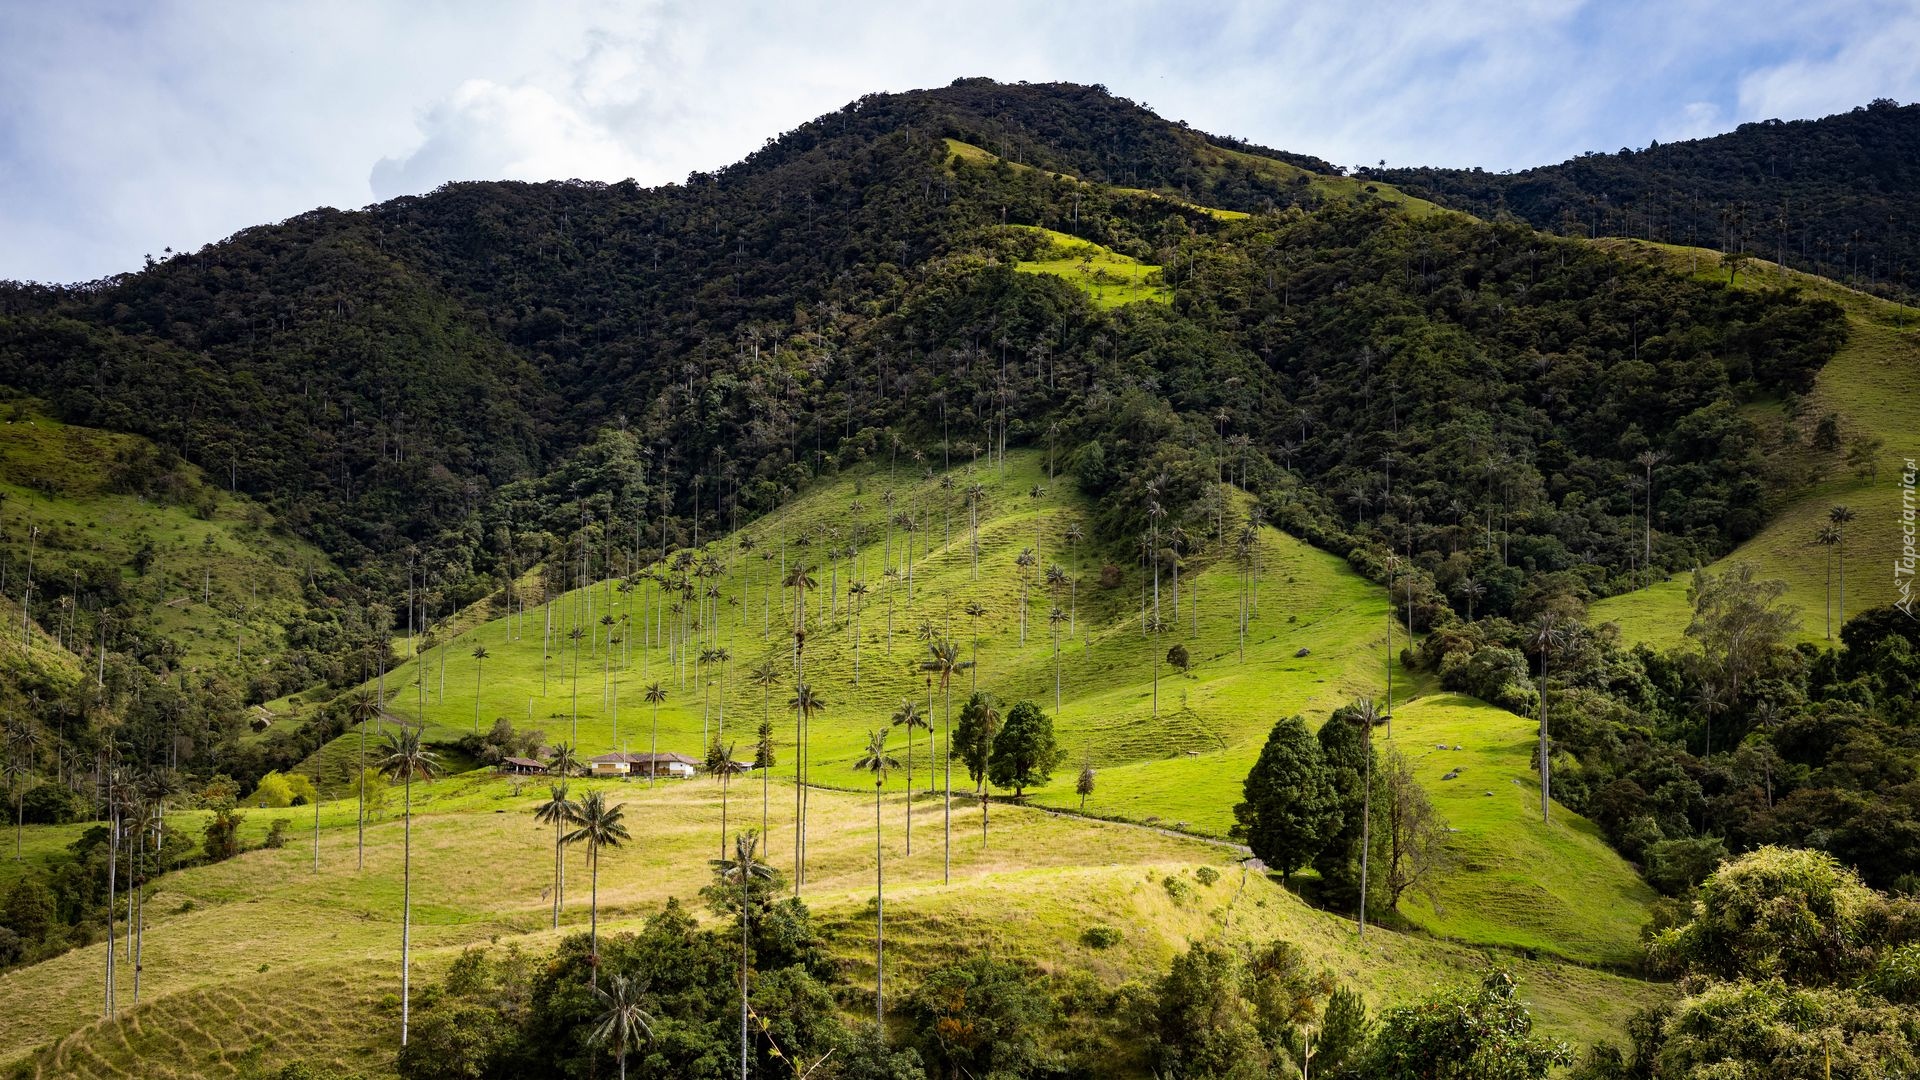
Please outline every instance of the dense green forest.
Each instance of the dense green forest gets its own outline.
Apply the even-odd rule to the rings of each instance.
[[[1912,208],[1920,194],[1920,106],[1881,99],[1843,114],[1812,120],[1754,122],[1710,138],[1585,154],[1562,163],[1513,172],[1405,167],[1362,169],[1361,175],[1389,181],[1433,200],[1490,218],[1509,215],[1549,231],[1578,236],[1631,236],[1714,248],[1778,261],[1878,293],[1912,298],[1920,281],[1920,235],[1915,235]]]

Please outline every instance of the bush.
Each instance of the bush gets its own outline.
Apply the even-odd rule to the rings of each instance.
[[[286,846],[288,829],[292,823],[290,818],[277,818],[270,823],[269,832],[265,840],[265,847],[272,849],[278,849]]]
[[[1081,935],[1081,942],[1089,948],[1102,950],[1113,947],[1121,942],[1122,936],[1120,931],[1112,927],[1101,924],[1096,924],[1086,928]]]
[[[948,1074],[979,1076],[1021,1076],[1043,1071],[1052,1058],[1038,1040],[1055,1020],[1055,1004],[1045,990],[1043,974],[1030,966],[981,953],[929,974],[908,1000],[929,1061],[946,1067]]]
[[[271,771],[261,778],[248,802],[260,807],[278,809],[298,805],[309,805],[317,796],[312,780],[303,774]]]
[[[1716,836],[1698,839],[1663,840],[1647,845],[1645,852],[1645,873],[1650,885],[1669,895],[1678,895],[1698,885],[1724,861],[1728,854],[1722,840]]]
[[[1195,877],[1203,886],[1210,887],[1218,881],[1220,876],[1217,870],[1210,866],[1201,866],[1195,870]]]
[[[1491,645],[1469,653],[1447,652],[1439,662],[1443,688],[1467,693],[1522,715],[1530,713],[1538,703],[1537,694],[1529,682],[1530,673],[1526,659],[1518,650]]]
[[[79,797],[62,786],[54,783],[40,783],[26,790],[21,797],[19,811],[23,822],[29,824],[67,824],[81,819],[85,814],[85,804]]]

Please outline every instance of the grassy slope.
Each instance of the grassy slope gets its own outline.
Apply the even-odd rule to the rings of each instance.
[[[806,678],[829,707],[814,720],[810,754],[813,781],[856,790],[863,783],[852,768],[871,728],[883,725],[907,695],[928,706],[921,627],[951,637],[980,664],[953,687],[956,710],[973,678],[1007,702],[1029,697],[1053,713],[1054,666],[1046,590],[1030,587],[1027,642],[1020,643],[1017,552],[1036,546],[1044,564],[1058,561],[1080,581],[1075,604],[1063,590],[1058,603],[1074,617],[1060,628],[1061,703],[1055,729],[1068,756],[1050,784],[1027,793],[1038,806],[1078,808],[1072,779],[1085,759],[1098,770],[1087,813],[1224,837],[1245,775],[1275,719],[1299,712],[1316,724],[1342,702],[1382,691],[1385,595],[1338,559],[1269,528],[1261,535],[1257,605],[1242,660],[1236,626],[1240,574],[1232,563],[1203,555],[1186,560],[1175,621],[1171,575],[1161,581],[1163,615],[1171,629],[1154,642],[1140,632],[1142,594],[1151,588],[1137,571],[1111,592],[1095,587],[1099,555],[1068,550],[1064,534],[1089,513],[1066,479],[1048,484],[1043,453],[1014,454],[1007,476],[983,468],[973,475],[985,486],[979,577],[973,575],[962,495],[970,480],[963,465],[951,492],[902,472],[895,504],[925,522],[915,539],[914,601],[907,603],[902,531],[892,535],[894,578],[885,577],[884,467],[872,467],[815,489],[746,530],[758,549],[743,559],[733,537],[712,546],[728,568],[716,582],[726,600],[718,635],[733,659],[704,676],[690,663],[683,682],[664,647],[642,648],[637,630],[624,658],[587,638],[581,645],[577,741],[568,632],[577,620],[596,627],[611,594],[614,616],[639,627],[658,600],[651,584],[624,595],[600,585],[554,602],[554,651],[542,689],[543,609],[488,623],[388,673],[389,708],[402,716],[424,715],[434,738],[451,739],[476,727],[474,644],[491,653],[479,670],[479,725],[504,717],[594,754],[618,747],[643,751],[652,744],[651,711],[641,699],[644,686],[659,680],[670,696],[659,712],[659,749],[696,755],[720,726],[745,759],[764,697],[744,676],[760,660],[774,658],[784,676],[770,696],[780,771],[791,777],[794,741],[791,696],[790,592],[778,589],[781,537],[813,536],[811,547],[788,546],[788,560],[812,563],[819,586],[809,597]],[[1546,829],[1536,852],[1559,881],[1606,880],[1609,908],[1547,906],[1495,933],[1464,904],[1422,909],[1414,918],[1436,933],[1608,964],[1628,958],[1649,895],[1625,862],[1590,840],[1585,824],[1569,814]],[[1476,701],[1452,699],[1435,721],[1517,778],[1527,773],[1526,721]],[[819,566],[828,528],[838,530],[834,548],[851,544],[852,502],[862,502],[859,576],[872,589],[861,614],[860,681],[855,686],[847,569]],[[1493,848],[1513,844],[1530,826],[1520,799],[1462,831],[1462,844]],[[1512,865],[1465,860],[1454,876],[1459,895],[1502,895],[1512,878]],[[306,767],[332,786],[350,778],[358,741],[350,734],[324,750]],[[1154,660],[1176,641],[1187,646],[1193,666],[1185,676],[1161,662],[1155,715]],[[928,743],[922,736],[913,745],[917,783],[927,786]],[[1416,711],[1401,737],[1431,743]],[[983,605],[976,644],[965,606]],[[939,737],[945,709],[935,686],[933,712]],[[903,732],[894,731],[891,744],[905,759]],[[1396,703],[1409,685],[1400,672]]]
[[[1378,199],[1395,205],[1416,218],[1438,213],[1455,213],[1426,200],[1406,194],[1391,184],[1317,173],[1287,162],[1204,143],[1198,150],[1198,161],[1205,167],[1219,172],[1231,168],[1250,170],[1269,179],[1308,187],[1324,202],[1346,202],[1362,198]],[[1166,200],[1201,212],[1222,222],[1248,218],[1245,212],[1206,207],[1187,201],[1171,191],[1159,191],[1108,185],[1113,192]],[[991,165],[1003,159],[983,148],[948,137],[949,161],[957,160],[977,165]],[[1034,167],[1008,161],[1015,168],[1030,169]],[[1077,178],[1063,174],[1052,174],[1078,183]]]
[[[97,945],[0,977],[0,1064],[19,1062],[28,1076],[234,1077],[298,1060],[388,1076],[397,1023],[383,998],[396,992],[401,833],[398,791],[369,834],[365,871],[356,871],[352,803],[323,803],[320,871],[313,870],[310,832],[294,832],[290,846],[174,874],[150,897],[141,1004],[110,1024],[98,1021],[104,946]],[[1111,981],[1149,976],[1190,939],[1217,933],[1232,941],[1288,938],[1381,1004],[1467,977],[1485,961],[1470,948],[1374,929],[1362,947],[1345,921],[1307,907],[1261,877],[1242,878],[1225,849],[1199,840],[1016,808],[996,809],[990,851],[982,851],[975,807],[955,808],[954,885],[942,887],[934,800],[920,799],[913,856],[906,856],[899,782],[886,797],[890,973],[904,985],[929,966],[981,946],[1037,958],[1049,967],[1083,968]],[[418,786],[414,793],[414,936],[419,986],[466,946],[508,939],[536,949],[550,945],[548,885],[551,833],[530,819],[536,786],[470,774]],[[672,895],[692,900],[719,839],[720,787],[704,779],[658,786],[610,781],[642,841],[607,858],[599,880],[603,929],[630,928]],[[814,795],[808,898],[855,986],[869,976],[872,802],[861,795],[823,792]],[[1664,991],[1616,976],[1563,965],[1521,961],[1519,974],[1546,1030],[1583,1042],[1617,1032],[1633,1006]],[[775,863],[790,865],[790,786],[772,787],[771,846]],[[584,860],[571,854],[564,932],[580,932],[587,920]],[[1121,945],[1094,953],[1077,940],[1096,921],[1122,929]],[[245,835],[256,842],[268,818],[286,813],[307,828],[299,810],[250,814]],[[735,789],[732,813],[758,814],[758,792]],[[1196,865],[1216,865],[1222,878],[1209,888],[1191,877]],[[1190,895],[1177,900],[1162,882],[1169,875],[1187,880]],[[53,842],[59,830],[35,830],[35,846]]]
[[[1144,263],[1094,243],[1051,230],[1030,226],[1014,226],[1044,235],[1050,241],[1043,258],[1016,263],[1016,269],[1030,273],[1049,274],[1063,278],[1089,294],[1097,307],[1110,308],[1138,301],[1168,302],[1173,294],[1161,283],[1161,267]]]
[[[110,473],[117,456],[145,443],[137,437],[69,425],[50,419],[29,401],[10,402],[0,433],[0,542],[8,565],[7,594],[17,597],[31,528],[40,528],[36,549],[37,576],[43,581],[51,568],[69,559],[120,566],[143,611],[140,634],[171,639],[184,647],[184,667],[244,675],[283,645],[285,618],[305,605],[300,587],[303,567],[325,568],[325,557],[315,549],[272,532],[269,518],[251,502],[205,486],[192,466],[179,466],[188,481],[211,500],[212,516],[204,518],[189,506],[155,502],[110,490]],[[154,563],[143,577],[131,569],[135,551],[148,539],[155,547]]]
[[[1787,601],[1800,609],[1804,640],[1825,641],[1826,552],[1812,540],[1833,504],[1846,504],[1858,513],[1846,537],[1846,612],[1853,613],[1895,600],[1893,564],[1901,538],[1898,475],[1905,456],[1915,454],[1913,435],[1920,427],[1920,313],[1815,277],[1756,260],[1753,269],[1737,278],[1738,288],[1778,288],[1783,281],[1811,295],[1834,300],[1846,310],[1849,341],[1820,373],[1800,415],[1808,433],[1821,415],[1839,414],[1844,444],[1859,435],[1883,439],[1876,478],[1859,478],[1844,464],[1842,452],[1802,451],[1823,477],[1777,510],[1762,533],[1739,547],[1713,569],[1744,561],[1757,564],[1763,576],[1785,579],[1789,586]],[[1619,623],[1624,639],[1671,645],[1681,640],[1690,617],[1685,575],[1593,605],[1592,620]],[[1726,281],[1718,252],[1637,241],[1603,241],[1624,254],[1650,259],[1705,279]],[[1837,586],[1834,627],[1839,626]]]

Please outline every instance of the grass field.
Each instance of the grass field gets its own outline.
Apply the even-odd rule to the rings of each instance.
[[[164,502],[115,490],[114,473],[120,461],[153,449],[144,439],[56,422],[28,398],[4,403],[5,421],[0,423],[0,554],[7,566],[3,591],[18,600],[31,545],[39,591],[79,567],[102,564],[118,570],[143,613],[136,630],[141,636],[166,639],[181,647],[180,666],[241,676],[256,670],[284,645],[284,620],[305,606],[300,582],[306,569],[325,570],[328,561],[318,550],[273,531],[270,516],[256,504],[207,484],[192,465],[174,464],[176,498]],[[78,653],[87,643],[69,640],[65,623],[56,616],[45,629]],[[151,544],[151,564],[143,575],[134,569],[136,552]]]
[[[1109,308],[1139,301],[1169,302],[1172,292],[1162,284],[1161,267],[1144,263],[1094,243],[1051,230],[1028,226],[1011,227],[1044,235],[1049,243],[1037,259],[1017,263],[1015,268],[1023,272],[1054,275],[1063,278],[1089,294],[1097,307]]]
[[[1840,625],[1837,569],[1830,602],[1826,550],[1813,540],[1832,505],[1846,504],[1858,515],[1847,531],[1845,562],[1845,612],[1849,614],[1895,601],[1894,563],[1902,538],[1899,474],[1906,459],[1920,455],[1920,310],[1891,303],[1822,279],[1757,260],[1735,282],[1738,288],[1773,289],[1787,285],[1840,304],[1846,312],[1849,340],[1819,374],[1799,416],[1806,436],[1824,414],[1838,415],[1844,445],[1859,436],[1881,439],[1875,475],[1859,476],[1845,464],[1842,451],[1819,452],[1803,439],[1805,466],[1820,477],[1804,490],[1784,494],[1764,530],[1713,567],[1716,571],[1736,562],[1752,562],[1764,576],[1788,582],[1787,602],[1799,608],[1803,641],[1826,641],[1828,603],[1833,603],[1835,635]],[[1593,605],[1592,620],[1617,622],[1625,640],[1670,645],[1681,640],[1690,617],[1685,575]],[[1625,255],[1647,259],[1706,280],[1727,281],[1718,252],[1629,240],[1600,241]]]
[[[353,803],[322,804],[318,872],[305,810],[250,812],[245,835],[256,843],[270,816],[292,816],[297,824],[288,846],[170,875],[148,899],[141,1004],[100,1022],[104,944],[0,976],[0,1064],[34,1077],[246,1077],[296,1061],[388,1076],[396,1037],[401,831],[397,790],[367,836],[365,869],[357,869]],[[1380,1004],[1470,977],[1488,961],[1480,951],[1374,927],[1361,945],[1346,920],[1309,908],[1262,877],[1241,875],[1231,851],[1201,840],[1013,807],[995,808],[990,849],[982,850],[975,806],[955,806],[954,885],[942,886],[936,800],[918,799],[913,854],[905,854],[903,782],[894,781],[885,801],[890,977],[904,987],[929,967],[981,948],[1030,957],[1052,969],[1084,969],[1110,982],[1149,977],[1190,940],[1264,941],[1284,936]],[[543,949],[557,940],[549,925],[550,833],[529,814],[538,786],[473,773],[415,786],[414,927],[417,987],[467,946],[508,941]],[[603,932],[632,927],[673,895],[692,901],[720,839],[721,787],[711,779],[660,783],[598,781],[626,804],[637,842],[605,859],[599,886]],[[813,796],[807,899],[854,986],[870,976],[872,802],[856,793],[818,792]],[[1630,1010],[1666,992],[1665,988],[1573,966],[1520,959],[1516,970],[1545,1030],[1582,1042],[1618,1033]],[[791,785],[771,786],[771,854],[776,865],[791,866]],[[588,914],[584,861],[571,854],[563,933],[583,930]],[[1095,952],[1078,939],[1094,922],[1121,929],[1121,944]],[[760,815],[757,784],[733,789],[732,820]],[[30,843],[38,849],[63,841],[64,830],[35,828]],[[1193,876],[1197,866],[1214,865],[1221,877],[1209,887]],[[1164,883],[1170,876],[1187,884],[1178,897]],[[131,982],[121,982],[120,1002],[131,1002]]]
[[[1050,783],[1027,793],[1036,806],[1078,810],[1073,780],[1082,761],[1097,769],[1085,813],[1224,838],[1245,775],[1274,721],[1297,712],[1316,725],[1343,702],[1384,691],[1385,595],[1341,560],[1270,528],[1261,533],[1243,658],[1238,626],[1241,572],[1233,562],[1202,553],[1185,559],[1177,594],[1169,573],[1161,580],[1162,635],[1141,632],[1152,584],[1136,569],[1112,590],[1095,585],[1103,554],[1074,548],[1065,537],[1089,512],[1068,482],[1047,480],[1044,451],[1011,455],[1007,469],[956,470],[956,484],[906,477],[892,483],[896,505],[919,519],[908,586],[905,533],[882,523],[888,470],[880,465],[816,488],[745,531],[755,549],[743,558],[740,536],[716,542],[720,620],[709,631],[731,659],[701,666],[701,645],[675,658],[665,641],[673,601],[645,582],[628,594],[606,583],[553,598],[550,633],[546,606],[485,623],[387,674],[388,710],[427,721],[430,737],[447,741],[503,718],[594,753],[652,748],[654,710],[642,699],[645,686],[658,681],[668,698],[658,710],[658,749],[698,756],[711,738],[722,737],[745,759],[763,713],[773,719],[778,775],[793,775],[791,591],[781,589],[782,561],[810,564],[818,587],[807,595],[806,679],[827,705],[811,724],[810,777],[814,783],[856,790],[864,783],[852,766],[873,730],[910,697],[933,716],[936,739],[944,738],[946,699],[919,668],[928,636],[952,638],[979,666],[954,680],[955,710],[975,683],[1008,703],[1030,698],[1052,714],[1065,758]],[[1609,883],[1567,895],[1583,904],[1544,906],[1494,933],[1463,903],[1409,909],[1418,924],[1450,937],[1612,965],[1631,956],[1649,895],[1632,871],[1569,812],[1544,828],[1534,824],[1523,799],[1507,799],[1459,824],[1462,850],[1525,852],[1519,860],[1463,859],[1450,876],[1455,896],[1504,896],[1519,865],[1560,881]],[[1448,697],[1446,707],[1410,712],[1399,738],[1430,743],[1429,720],[1510,786],[1529,777],[1528,721],[1471,699]],[[1055,597],[1028,576],[1026,642],[1021,642],[1019,552],[1031,547],[1078,582]],[[359,742],[350,732],[302,766],[332,791],[348,784]],[[974,571],[964,490],[976,480],[983,485],[978,576]],[[846,586],[857,577],[869,587],[859,615],[859,680],[854,681],[855,626]],[[1046,615],[1055,602],[1071,617],[1058,626],[1060,708],[1054,710],[1054,629]],[[912,747],[916,784],[931,785],[929,743],[923,734]],[[770,692],[750,684],[745,673],[766,659],[782,674]],[[860,556],[828,567],[820,552],[851,548],[856,521]],[[1396,705],[1425,688],[1396,667]],[[1175,642],[1187,648],[1192,666],[1183,674],[1162,659]],[[602,618],[631,637],[608,648]],[[890,744],[905,758],[904,731],[895,729]],[[1536,899],[1524,891],[1511,899],[1518,910]],[[583,627],[577,662],[569,632]],[[475,645],[490,653],[476,671]]]

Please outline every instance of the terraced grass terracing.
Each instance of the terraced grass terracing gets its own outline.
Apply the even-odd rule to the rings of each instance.
[[[315,548],[275,532],[265,508],[205,483],[197,469],[181,461],[165,467],[178,497],[166,502],[116,490],[115,474],[127,460],[160,455],[145,439],[53,421],[31,398],[7,401],[0,425],[0,543],[9,566],[8,594],[17,598],[30,545],[42,587],[67,564],[104,563],[120,571],[144,610],[138,633],[179,645],[181,666],[245,677],[284,646],[286,618],[304,607],[302,575],[326,570],[328,560]],[[151,562],[144,574],[135,570],[136,556],[145,547]],[[47,631],[64,638],[64,629],[56,619]],[[78,651],[85,643],[66,642]]]
[[[1822,474],[1817,483],[1784,499],[1762,531],[1712,567],[1716,572],[1737,562],[1755,563],[1761,575],[1788,583],[1787,602],[1799,608],[1802,640],[1827,641],[1828,551],[1814,540],[1832,505],[1845,504],[1857,513],[1846,536],[1846,613],[1851,614],[1896,600],[1894,564],[1902,543],[1899,474],[1906,459],[1920,454],[1920,313],[1819,278],[1755,259],[1736,279],[1735,288],[1768,289],[1788,285],[1840,304],[1846,313],[1849,340],[1818,375],[1798,421],[1808,434],[1823,414],[1838,416],[1844,446],[1859,436],[1881,439],[1875,475],[1858,476],[1847,467],[1842,450],[1820,452],[1803,442],[1807,465]],[[1667,646],[1681,641],[1691,615],[1685,575],[1645,589],[1600,601],[1591,608],[1591,620],[1617,622],[1625,639]],[[1626,240],[1601,242],[1622,254],[1652,260],[1677,271],[1725,283],[1719,252]],[[1840,628],[1837,572],[1832,593],[1834,634]]]
[[[170,875],[149,896],[141,1003],[101,1022],[103,944],[0,975],[0,1064],[34,1077],[245,1077],[295,1061],[387,1077],[395,1044],[401,837],[396,801],[368,831],[365,869],[356,869],[353,803],[323,804],[320,867],[315,872],[309,834],[295,832],[288,846]],[[979,839],[977,807],[955,806],[954,885],[942,886],[937,800],[918,798],[912,856],[905,852],[903,783],[895,781],[885,800],[890,968],[901,985],[962,952],[984,948],[1030,958],[1053,970],[1081,968],[1109,982],[1148,977],[1190,940],[1213,935],[1231,941],[1291,940],[1380,1005],[1470,977],[1487,959],[1471,948],[1373,928],[1362,946],[1346,920],[1310,908],[1259,875],[1241,875],[1231,851],[1201,840],[1013,807],[995,808],[990,848]],[[530,816],[540,785],[469,774],[415,786],[413,835],[416,989],[469,945],[514,942],[537,950],[586,925],[585,867],[580,852],[571,852],[564,927],[549,929],[551,834]],[[630,929],[672,895],[692,900],[720,839],[721,787],[704,779],[675,782],[576,781],[576,788],[602,786],[626,805],[637,843],[608,856],[599,875],[602,931]],[[854,986],[871,954],[872,801],[865,794],[824,791],[813,794],[807,898]],[[1663,988],[1577,967],[1521,959],[1518,972],[1545,1031],[1582,1041],[1617,1035],[1631,1009],[1666,992]],[[777,866],[791,867],[791,786],[771,787],[769,852]],[[1082,930],[1096,922],[1122,930],[1120,945],[1097,952],[1078,942]],[[757,784],[734,786],[731,823],[760,816]],[[1221,875],[1209,886],[1194,875],[1203,864]],[[121,982],[120,1003],[131,1003],[131,983]]]
[[[1015,267],[1021,272],[1047,274],[1063,278],[1089,294],[1097,307],[1110,308],[1141,301],[1170,302],[1172,292],[1164,286],[1161,267],[1144,263],[1094,243],[1051,230],[1027,226],[1012,226],[1017,229],[1043,235],[1047,242],[1037,258],[1018,262]]]

